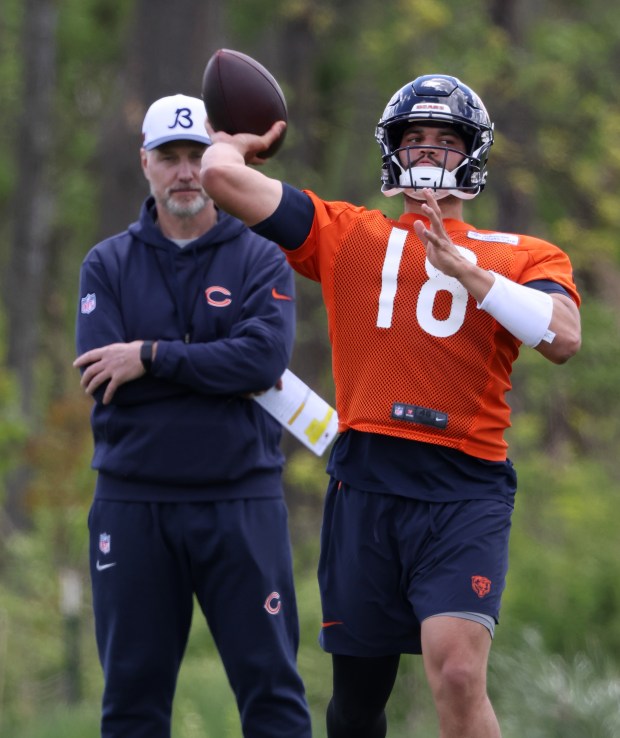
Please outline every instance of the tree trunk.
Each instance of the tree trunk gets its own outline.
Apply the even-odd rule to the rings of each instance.
[[[17,129],[19,133],[16,150],[17,178],[14,194],[13,210],[14,224],[11,250],[5,275],[4,292],[7,321],[7,365],[17,376],[22,412],[27,423],[33,426],[38,409],[35,388],[35,366],[39,351],[40,330],[46,272],[48,261],[54,197],[50,174],[50,160],[53,146],[52,131],[53,106],[55,85],[57,11],[56,0],[25,0],[22,34],[23,84],[23,106]],[[23,464],[14,471],[6,482],[5,511],[10,525],[27,526],[28,516],[24,497],[30,474]]]
[[[55,87],[57,9],[55,0],[26,0],[22,41],[24,69],[23,76],[23,105],[20,122],[16,158],[18,175],[13,204],[14,224],[12,248],[6,273],[4,290],[7,314],[8,338],[7,362],[10,368],[16,371],[20,385],[22,410],[30,420],[37,406],[34,400],[34,366],[38,351],[40,316],[42,308],[42,290],[48,259],[54,196],[49,174],[49,164],[53,146],[52,131],[53,94]]]

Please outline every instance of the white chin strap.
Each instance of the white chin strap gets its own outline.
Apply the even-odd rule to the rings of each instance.
[[[399,184],[403,186],[403,191],[415,199],[426,200],[421,191],[424,187],[434,190],[438,199],[442,198],[450,194],[457,186],[456,178],[453,172],[450,172],[440,167],[422,166],[411,168],[402,172],[399,178]]]
[[[470,192],[463,192],[457,188],[456,173],[463,163],[453,171],[448,171],[440,167],[422,166],[410,168],[406,170],[401,169],[399,180],[400,187],[383,190],[385,196],[390,197],[402,192],[411,198],[422,201],[426,199],[422,191],[425,187],[433,190],[437,199],[441,199],[450,195],[466,200],[474,198],[480,191]],[[394,156],[395,163],[400,164]]]

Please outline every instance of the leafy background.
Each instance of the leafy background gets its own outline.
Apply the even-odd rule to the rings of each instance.
[[[88,408],[71,365],[79,264],[93,243],[134,221],[146,187],[139,168],[140,125],[146,108],[158,96],[180,92],[199,96],[202,71],[211,53],[221,47],[244,50],[272,70],[286,93],[291,120],[286,145],[265,171],[328,197],[363,203],[395,216],[400,204],[379,194],[379,153],[373,129],[392,91],[421,73],[456,73],[482,96],[496,125],[488,188],[467,207],[466,218],[479,227],[536,234],[569,252],[583,299],[583,349],[568,365],[552,366],[534,352],[524,351],[514,371],[513,423],[507,438],[520,477],[508,584],[490,665],[489,687],[507,738],[616,738],[620,733],[620,517],[618,451],[620,407],[619,272],[620,110],[620,5],[599,0],[396,0],[392,2],[305,0],[210,0],[3,0],[0,9],[0,254],[2,289],[0,322],[0,736],[8,738],[79,738],[98,735],[101,677],[95,650],[88,587],[86,521],[93,485]],[[300,659],[318,738],[324,735],[323,716],[330,689],[330,663],[317,644],[319,614],[316,568],[325,464],[287,437],[286,480],[302,628]],[[174,714],[174,738],[239,738],[240,730],[235,706],[206,626],[197,615],[180,679]],[[323,307],[315,284],[298,281],[298,336],[292,368],[326,397],[333,397]],[[434,735],[438,728],[418,658],[405,658],[389,708],[390,738]],[[82,585],[76,608],[65,601],[67,585]]]

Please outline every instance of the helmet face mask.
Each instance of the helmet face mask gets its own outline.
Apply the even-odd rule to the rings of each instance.
[[[486,181],[486,164],[489,150],[493,142],[493,125],[482,102],[475,92],[454,77],[442,75],[425,75],[404,86],[392,96],[376,128],[375,135],[382,151],[382,192],[388,197],[402,192],[416,199],[424,199],[421,190],[428,187],[434,190],[438,198],[453,195],[462,199],[472,199],[483,189]],[[458,152],[463,160],[451,171],[446,168],[447,156],[456,149],[434,146],[400,146],[405,130],[414,124],[427,125],[442,125],[452,128],[464,141],[465,151]],[[402,162],[416,162],[425,148],[444,151],[441,166],[408,166]]]

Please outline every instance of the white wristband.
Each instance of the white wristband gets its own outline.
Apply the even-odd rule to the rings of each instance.
[[[482,302],[476,305],[493,317],[514,336],[529,347],[536,347],[542,340],[551,343],[555,337],[555,333],[549,330],[553,309],[553,301],[549,294],[514,282],[495,272],[491,272],[495,278],[494,283]]]

